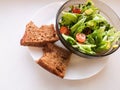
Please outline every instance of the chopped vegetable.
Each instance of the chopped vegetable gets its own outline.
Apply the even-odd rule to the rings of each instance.
[[[75,14],[67,12],[61,12],[63,13],[61,25],[65,25],[68,26],[72,24],[77,22],[77,16]]]
[[[62,26],[61,28],[60,26],[60,32],[63,34],[69,35],[69,30],[66,26]]]
[[[81,25],[82,27],[82,23],[83,25],[86,19],[86,17],[84,17],[84,18],[80,20],[70,28],[72,35],[76,30],[80,30],[78,29]],[[81,29],[81,31],[82,31],[82,30]]]
[[[72,10],[73,13],[77,13],[80,14],[81,12],[82,11],[78,8],[73,7]]]
[[[81,33],[77,33],[76,36],[76,40],[80,43],[84,43],[86,39],[86,38],[85,34]]]

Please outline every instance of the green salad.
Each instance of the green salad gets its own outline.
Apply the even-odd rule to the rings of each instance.
[[[120,36],[120,32],[115,29],[106,19],[106,18],[101,15],[99,10],[96,6],[95,8],[93,1],[92,3],[92,0],[87,0],[87,2],[83,4],[70,6],[70,10],[68,11],[64,11],[62,12],[62,16],[60,22],[59,21],[60,27],[60,31],[64,39],[74,48],[75,48],[81,52],[88,54],[93,55],[99,54],[107,52],[110,48],[117,48],[118,46],[117,44],[113,44],[118,40],[119,40]]]

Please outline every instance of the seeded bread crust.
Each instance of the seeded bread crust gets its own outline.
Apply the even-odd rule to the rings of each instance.
[[[53,24],[49,25],[44,25],[39,28],[31,21],[32,22],[30,22],[26,25],[26,29],[23,37],[20,42],[21,45],[26,46],[35,46],[36,47],[43,46],[47,43],[52,43],[58,40],[59,39],[54,28],[54,25]]]
[[[69,62],[71,53],[68,51],[62,48],[50,43],[48,43],[43,49],[44,54],[43,55],[38,61],[37,63],[45,69],[50,72],[62,78],[64,77],[66,70],[67,67]]]

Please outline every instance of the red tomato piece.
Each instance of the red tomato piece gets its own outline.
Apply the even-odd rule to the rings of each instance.
[[[76,36],[76,40],[81,43],[84,43],[86,39],[86,35],[82,33],[77,33]]]
[[[68,27],[64,26],[61,26],[60,30],[61,34],[64,34],[69,35],[70,32],[69,31]]]
[[[73,13],[77,13],[80,14],[81,12],[82,11],[78,8],[73,7],[72,11]]]

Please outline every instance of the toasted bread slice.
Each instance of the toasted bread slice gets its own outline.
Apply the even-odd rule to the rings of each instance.
[[[45,69],[54,74],[62,78],[64,77],[68,63],[69,63],[71,53],[68,51],[62,48],[50,43],[48,43],[43,49],[44,54],[43,54],[42,58],[39,59],[37,63]]]
[[[23,38],[22,38],[20,43],[22,44],[20,45],[27,46],[35,46],[40,47],[38,46],[43,46],[47,43],[49,43],[57,41],[59,39],[54,28],[53,24],[49,25],[44,25],[39,28],[31,21],[32,22],[29,22],[26,26],[26,30],[24,35]]]

